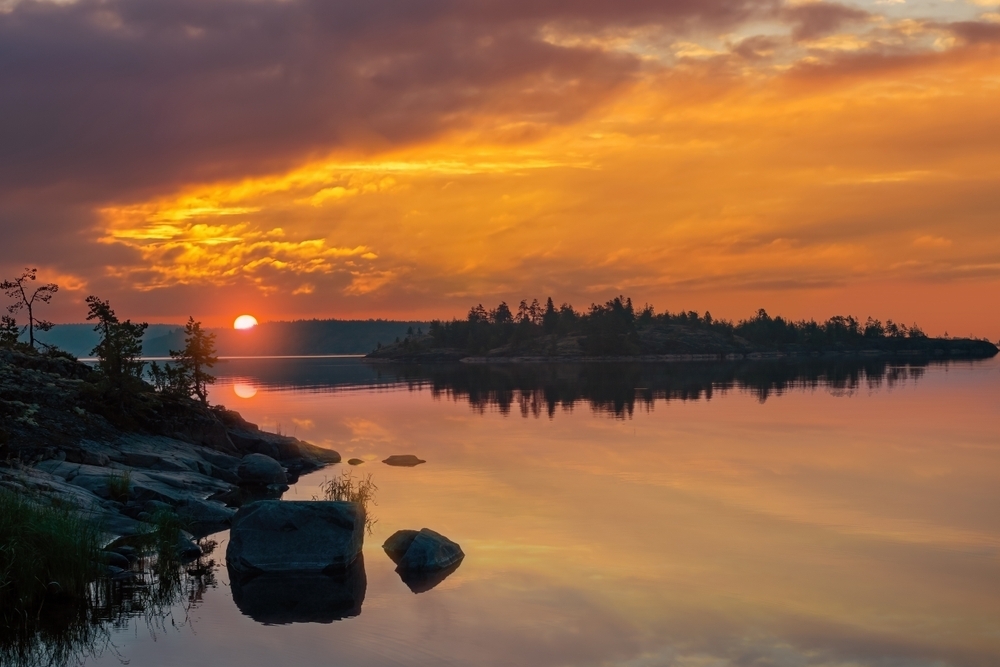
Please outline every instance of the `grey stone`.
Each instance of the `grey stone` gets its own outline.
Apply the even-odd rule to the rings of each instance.
[[[237,470],[237,474],[241,482],[247,484],[258,484],[262,485],[283,484],[287,482],[285,472],[280,463],[272,457],[262,454],[249,454],[243,458]]]
[[[365,521],[363,513],[355,503],[328,501],[287,501],[263,500],[244,505],[233,518],[226,558],[228,566],[239,572],[304,573],[335,572],[347,568],[362,551]]]
[[[384,463],[391,466],[406,467],[413,467],[420,464],[426,463],[426,461],[418,458],[414,455],[393,455],[382,461]]]
[[[131,563],[128,558],[121,554],[114,551],[105,551],[103,554],[109,566],[113,566],[125,570],[129,569]]]
[[[173,507],[169,504],[156,500],[148,500],[143,505],[142,511],[151,515],[153,515],[161,511],[173,511]]]
[[[180,503],[175,509],[178,515],[185,524],[190,525],[213,526],[225,526],[230,524],[236,511],[219,503],[197,499],[189,499]]]
[[[424,528],[415,534],[411,531],[399,531],[388,539],[383,547],[389,554],[390,548],[397,552],[405,545],[405,550],[397,561],[397,571],[423,572],[446,569],[460,562],[464,557],[464,553],[458,544],[430,529]]]
[[[402,558],[411,545],[413,541],[420,532],[416,530],[399,530],[388,538],[383,544],[383,548],[387,554],[395,563],[399,563]]]
[[[202,553],[201,548],[192,540],[182,535],[178,540],[176,548],[176,555],[182,560],[192,560],[198,558]]]

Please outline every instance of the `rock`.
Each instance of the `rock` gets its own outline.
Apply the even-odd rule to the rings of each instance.
[[[279,462],[273,458],[263,454],[249,454],[243,458],[238,468],[237,473],[241,483],[265,485],[278,484],[284,484],[287,480],[284,470]]]
[[[125,570],[129,570],[131,563],[127,557],[114,551],[104,551],[104,556],[108,565],[116,567]]]
[[[223,527],[231,524],[232,517],[236,514],[234,510],[219,503],[197,499],[189,499],[179,504],[175,509],[178,516],[185,525],[199,528],[198,533],[204,533],[204,528]]]
[[[85,451],[82,452],[81,462],[85,464],[100,467],[105,467],[110,463],[110,459],[106,454],[99,452]],[[66,460],[64,456],[62,460]]]
[[[367,586],[363,557],[359,556],[345,571],[329,574],[268,574],[246,575],[230,569],[231,588],[234,601],[241,612],[259,623],[272,624],[307,623],[329,623],[360,614]]]
[[[149,500],[144,503],[141,511],[150,515],[154,515],[158,512],[173,512],[173,508],[170,504],[155,500]]]
[[[364,461],[360,459],[356,458],[352,458],[348,460],[348,464],[354,466],[360,465],[364,463]]]
[[[424,528],[419,531],[411,530],[400,530],[389,537],[383,545],[383,549],[397,565],[396,570],[403,582],[415,593],[425,592],[433,588],[446,578],[458,568],[464,558],[464,554],[459,545],[434,531]]]
[[[419,532],[415,530],[399,530],[388,538],[383,544],[383,548],[392,561],[398,564],[409,548]]]
[[[399,557],[393,559],[397,564],[397,570],[420,571],[442,570],[460,562],[464,557],[464,553],[458,544],[430,529],[424,528],[418,532],[410,530],[397,532],[388,539],[383,547],[390,556],[394,553]]]
[[[300,573],[327,573],[345,570],[362,551],[365,520],[361,509],[354,503],[330,501],[284,501],[265,500],[251,503],[241,508],[233,518],[226,558],[228,565],[237,572]]]
[[[129,564],[131,564],[137,561],[139,557],[138,551],[135,547],[128,545],[120,545],[107,550],[116,553],[126,558]]]
[[[408,467],[413,467],[427,462],[424,460],[420,459],[413,455],[393,455],[382,461],[384,463],[391,466]]]
[[[193,541],[181,535],[178,540],[176,547],[176,551],[177,557],[183,561],[196,559],[201,556],[202,552],[201,548]]]

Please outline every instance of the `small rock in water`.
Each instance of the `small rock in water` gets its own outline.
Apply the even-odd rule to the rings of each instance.
[[[364,462],[363,460],[356,458],[352,458],[348,460],[348,464],[354,466],[363,464]]]
[[[400,530],[389,537],[383,545],[383,549],[397,565],[396,570],[403,582],[416,594],[432,589],[458,568],[464,558],[464,553],[458,544],[432,530],[425,528],[419,531],[411,530]]]
[[[420,459],[414,455],[393,455],[382,461],[384,463],[391,466],[408,467],[412,467],[427,462],[424,460]]]

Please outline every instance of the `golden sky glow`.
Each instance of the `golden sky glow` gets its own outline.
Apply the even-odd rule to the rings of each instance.
[[[995,3],[754,3],[664,4],[664,16],[637,0],[610,14],[586,4],[537,15],[516,3],[508,17],[458,16],[467,23],[469,69],[489,71],[481,80],[459,69],[438,79],[408,66],[431,53],[436,23],[383,28],[407,41],[399,53],[386,54],[364,41],[344,57],[357,77],[384,83],[385,101],[345,97],[330,101],[337,137],[318,123],[315,139],[268,149],[273,137],[297,130],[294,110],[284,110],[246,136],[177,157],[161,146],[165,161],[182,165],[174,172],[153,173],[158,155],[142,156],[143,180],[85,196],[62,194],[78,220],[76,233],[96,250],[90,264],[57,249],[37,262],[78,278],[78,300],[95,288],[145,309],[144,318],[179,319],[194,300],[206,322],[233,320],[223,303],[272,317],[458,316],[473,303],[549,296],[582,307],[620,292],[667,309],[710,309],[716,317],[744,317],[760,307],[794,317],[824,317],[839,312],[916,321],[933,333],[999,335],[1000,313],[982,306],[1000,287],[1000,136],[1000,13]],[[539,49],[533,62],[502,46],[517,19],[524,46]],[[26,186],[7,197],[16,213],[37,193]],[[188,124],[216,122],[209,107],[200,115],[186,109]],[[198,133],[157,116],[163,132]],[[24,2],[10,4],[0,23],[28,11]],[[256,122],[251,109],[236,110],[233,124]],[[4,251],[3,265],[23,264],[28,255]],[[310,106],[289,90],[289,105]]]

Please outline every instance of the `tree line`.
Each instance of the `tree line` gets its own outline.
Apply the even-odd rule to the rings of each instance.
[[[875,341],[891,339],[921,339],[927,336],[917,324],[909,326],[888,320],[884,322],[870,317],[864,322],[850,316],[834,316],[823,322],[808,320],[793,321],[780,317],[772,317],[762,308],[750,318],[737,321],[715,319],[708,311],[701,315],[694,311],[657,313],[649,303],[637,309],[630,298],[618,296],[602,304],[592,304],[586,311],[578,311],[566,302],[557,307],[550,296],[543,305],[537,300],[522,300],[514,312],[504,301],[489,311],[482,304],[472,307],[464,320],[432,321],[428,331],[436,347],[462,349],[475,354],[506,346],[517,349],[541,338],[576,336],[585,354],[592,355],[629,355],[641,353],[640,333],[645,329],[675,325],[710,331],[732,340],[740,338],[756,346],[775,348],[793,345],[816,349],[840,346],[858,348]]]
[[[148,365],[142,358],[142,338],[149,323],[120,319],[108,301],[92,295],[85,299],[88,308],[87,321],[93,321],[100,339],[91,352],[96,359],[100,378],[99,385],[105,399],[125,410],[130,398],[150,389],[165,395],[198,399],[203,405],[208,405],[208,386],[216,381],[210,370],[217,362],[214,333],[207,331],[191,316],[184,328],[184,347],[179,350],[170,350],[171,363],[161,366],[154,361]],[[54,282],[31,288],[37,277],[37,268],[24,269],[20,276],[0,283],[0,288],[11,301],[7,308],[7,314],[0,317],[0,347],[33,353],[41,352],[54,356],[73,357],[69,354],[35,339],[35,331],[50,331],[56,325],[38,317],[36,310],[41,304],[48,304],[60,288]],[[14,316],[23,312],[27,314],[27,323],[20,325]],[[24,334],[28,335],[28,342],[21,342]]]

